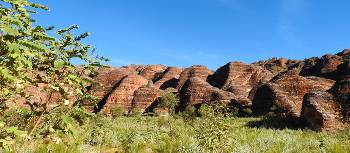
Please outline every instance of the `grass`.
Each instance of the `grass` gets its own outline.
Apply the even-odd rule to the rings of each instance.
[[[201,153],[214,152],[260,153],[258,152],[271,153],[278,153],[282,152],[291,153],[315,153],[324,152],[345,153],[350,152],[350,130],[333,133],[318,133],[307,130],[301,130],[262,128],[247,126],[252,122],[257,122],[261,120],[260,118],[241,118],[213,119],[197,118],[187,119],[172,117],[167,118],[157,117],[121,117],[117,118],[101,117],[96,117],[85,124],[79,127],[77,136],[55,133],[43,139],[29,140],[16,140],[12,147],[15,152],[53,152],[66,153],[82,152],[86,153],[101,152],[105,153],[124,152],[140,153],[165,152]]]

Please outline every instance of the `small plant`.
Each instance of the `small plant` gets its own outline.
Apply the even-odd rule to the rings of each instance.
[[[197,116],[197,112],[195,107],[193,106],[187,106],[183,112],[180,113],[182,114],[180,114],[184,120],[190,123],[191,125]]]
[[[131,116],[138,117],[136,116],[141,116],[143,113],[141,109],[137,108],[132,108],[131,112]]]
[[[200,107],[198,111],[200,116],[207,117],[213,116],[224,117],[233,117],[238,116],[239,112],[238,108],[235,107],[225,103],[221,101],[214,101],[208,104],[202,104]]]
[[[198,111],[201,117],[213,116],[214,115],[214,111],[210,105],[206,104],[202,104],[199,109]]]
[[[319,59],[317,57],[313,57],[305,60],[305,65],[308,66],[315,66],[317,63]]]
[[[226,142],[229,140],[228,134],[229,130],[229,127],[227,119],[224,114],[220,111],[216,110],[215,105],[213,106],[207,105],[203,105],[200,109],[205,116],[206,117],[202,117],[199,121],[198,127],[196,128],[197,136],[199,143],[202,147],[206,148],[212,152],[216,151],[217,150],[228,150],[228,146]]]
[[[124,112],[124,109],[121,107],[115,106],[117,107],[112,108],[111,110],[112,116],[113,118],[117,118],[123,116]]]
[[[170,89],[167,89],[162,95],[159,99],[158,101],[159,103],[158,102],[158,107],[162,108],[166,108],[167,109],[172,113],[176,110],[175,109],[178,105],[180,101],[178,96],[173,93],[172,93]]]
[[[253,112],[251,108],[246,108],[242,109],[241,115],[242,114],[241,116],[245,117],[252,116]]]

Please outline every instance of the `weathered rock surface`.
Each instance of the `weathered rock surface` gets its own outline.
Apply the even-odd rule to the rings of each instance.
[[[257,65],[263,67],[271,72],[276,75],[280,73],[291,69],[295,67],[299,67],[297,65],[301,63],[302,63],[302,61],[296,60],[292,60],[284,58],[271,58],[271,59],[263,61],[261,61],[253,63],[253,65]]]
[[[37,109],[43,110],[44,107],[48,108],[52,108],[63,104],[66,105],[73,105],[74,103],[78,98],[77,96],[68,94],[64,96],[57,91],[51,89],[47,84],[43,83],[38,83],[36,86],[32,85],[24,89],[22,94],[20,96],[20,94],[13,96],[13,97],[6,100],[5,103],[6,106],[12,108],[10,107],[16,108],[20,107],[30,109],[30,110]],[[65,86],[65,91],[66,89],[68,93],[69,92],[73,90],[69,85]],[[65,101],[68,100],[68,103]]]
[[[345,120],[349,120],[350,118],[350,75],[342,80],[338,81],[335,85],[330,91],[330,93],[332,93],[340,105],[342,110],[343,117]]]
[[[131,72],[135,72],[132,74],[138,74],[149,80],[153,80],[157,79],[157,77],[163,73],[167,68],[166,66],[162,65],[139,65],[131,64],[133,65],[124,66],[120,67],[123,69]]]
[[[349,63],[350,55],[350,50],[346,49],[345,50],[335,55],[328,54],[323,56],[320,58],[313,58],[311,61],[313,62],[304,66],[301,71],[300,74],[304,76],[314,76],[323,77],[335,80],[340,80],[345,76],[349,75],[350,73],[350,67]]]
[[[148,84],[148,80],[139,75],[131,74],[133,75],[129,75],[122,79],[118,86],[115,88],[104,103],[105,103],[104,107],[108,109],[110,108],[117,107],[121,107],[125,109],[125,110],[129,110],[131,107],[132,102],[134,97],[134,92],[140,88],[140,87],[145,86]]]
[[[138,70],[140,73],[140,75],[149,80],[154,80],[165,71],[167,67],[163,65],[148,65],[143,68],[141,68]]]
[[[314,77],[305,77],[299,76],[297,71],[290,71],[279,75],[274,78],[268,83],[262,86],[258,89],[254,99],[252,108],[255,113],[259,114],[263,114],[269,112],[272,106],[276,106],[280,115],[285,116],[296,117],[300,117],[302,106],[303,98],[305,94],[314,91],[326,91],[330,89],[333,85],[334,81],[322,78]]]
[[[104,68],[100,70],[99,69],[98,76],[93,80],[95,80],[97,84],[92,86],[90,92],[93,96],[95,96],[101,100],[110,94],[110,93],[113,89],[122,79],[128,75],[135,73],[135,71],[129,69],[123,68]]]
[[[173,92],[179,94],[181,101],[181,109],[185,109],[186,106],[212,102],[217,100],[236,103],[235,107],[249,108],[251,107],[256,114],[264,114],[272,111],[277,113],[283,117],[288,117],[291,119],[298,119],[303,118],[315,130],[328,130],[337,128],[342,126],[341,120],[350,118],[350,83],[348,75],[350,75],[350,50],[345,50],[335,55],[326,55],[320,58],[311,58],[303,61],[284,59],[286,58],[275,58],[250,64],[246,64],[238,62],[231,62],[218,69],[215,73],[202,65],[197,65],[184,69],[173,67],[168,67],[161,65],[131,65],[118,68],[109,68],[101,69],[99,75],[94,79],[103,86],[91,86],[91,93],[101,99],[101,105],[109,109],[116,106],[122,107],[129,112],[133,107],[145,112],[153,105],[159,97],[162,90],[169,88],[175,88]]]
[[[28,86],[25,90],[24,88],[24,93],[25,97],[23,97],[19,95],[17,95],[12,98],[6,100],[5,102],[8,107],[12,107],[14,108],[21,107],[31,109],[31,105],[37,105],[37,106],[45,104],[46,102],[50,102],[48,107],[50,107],[58,104],[63,102],[63,97],[57,92],[53,92],[52,95],[44,91],[48,88],[47,84],[41,83],[39,83],[38,86]],[[26,96],[27,98],[27,99],[25,98]]]
[[[212,75],[214,72],[210,70],[205,66],[201,65],[195,65],[189,68],[186,68],[180,75],[177,87],[178,90],[180,90],[184,84],[185,84],[187,80],[191,78],[196,77],[200,78],[205,81],[208,79],[208,76]]]
[[[251,105],[251,101],[254,96],[256,90],[253,89],[264,83],[268,82],[273,76],[273,74],[263,68],[259,66],[245,64],[240,62],[231,62],[218,69],[212,77],[211,76],[210,82],[212,85],[226,91],[232,92],[236,96],[236,100],[244,105]]]
[[[328,93],[329,92],[315,91],[317,92],[312,92],[305,95],[304,98],[301,116],[308,124],[312,129],[317,131],[332,130],[339,129],[343,127],[343,125],[341,121],[341,109],[339,104],[337,103],[332,94]]]
[[[131,106],[132,109],[135,108],[139,109],[141,112],[145,112],[145,110],[151,106],[160,96],[161,94],[161,90],[154,88],[144,87],[142,87],[135,91],[133,100]]]
[[[180,92],[180,97],[181,101],[183,104],[183,106],[194,105],[204,103],[209,103],[217,100],[230,102],[231,100],[235,99],[234,94],[230,93],[231,92],[224,91],[212,86],[201,78],[197,77],[190,77],[192,78],[188,79],[182,88]]]
[[[180,68],[174,67],[168,67],[165,71],[163,75],[160,78],[160,79],[155,82],[154,85],[157,88],[164,90],[168,88],[176,88],[178,83],[178,80],[182,71],[184,71]]]

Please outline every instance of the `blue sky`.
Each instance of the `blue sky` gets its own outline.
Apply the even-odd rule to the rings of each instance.
[[[41,11],[36,17],[38,22],[48,26],[53,25],[59,28],[75,24],[81,25],[81,31],[88,31],[93,34],[86,42],[96,47],[101,55],[111,59],[110,64],[117,66],[132,64],[160,64],[185,67],[196,64],[207,65],[210,69],[215,69],[230,61],[242,61],[248,63],[273,57],[285,57],[295,59],[302,59],[313,56],[320,56],[327,53],[335,53],[350,47],[350,1],[346,0],[223,0],[105,0],[101,1],[95,0],[33,0],[50,7],[50,11],[46,12]]]

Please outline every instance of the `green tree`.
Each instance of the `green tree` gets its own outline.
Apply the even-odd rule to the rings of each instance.
[[[178,96],[172,92],[173,91],[169,89],[169,90],[164,91],[164,92],[161,97],[160,97],[158,101],[159,101],[158,107],[162,108],[166,108],[167,109],[171,112],[174,112],[176,107],[177,107],[180,101]]]
[[[49,96],[42,102],[44,110],[41,112],[38,120],[31,131],[34,130],[44,114],[48,112],[47,107],[53,93],[59,93],[62,98],[59,104],[64,105],[73,106],[87,97],[92,97],[87,95],[86,86],[92,83],[90,76],[94,74],[97,68],[101,66],[101,63],[107,59],[95,55],[95,50],[92,46],[81,43],[81,40],[90,35],[86,32],[77,36],[73,35],[72,31],[79,28],[77,24],[57,31],[55,36],[49,36],[47,32],[54,29],[54,27],[45,28],[37,24],[33,25],[36,21],[30,16],[40,10],[49,10],[46,6],[30,2],[26,0],[0,0],[0,93],[0,104],[17,95],[27,98],[27,103],[30,104],[32,103],[23,91],[29,86],[37,86],[40,84],[45,84],[45,88],[42,92],[47,92]],[[72,59],[80,61],[81,65],[77,66],[72,63]]]

